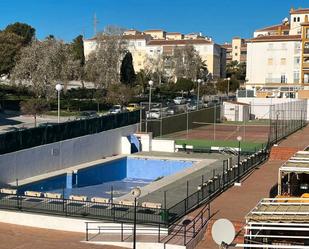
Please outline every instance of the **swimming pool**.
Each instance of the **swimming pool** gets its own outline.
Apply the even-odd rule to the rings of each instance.
[[[119,197],[128,193],[133,188],[146,186],[152,182],[181,171],[193,165],[194,161],[176,160],[133,157],[124,157],[115,160],[90,166],[73,172],[70,172],[28,184],[20,187],[18,191],[22,192],[28,190],[47,192],[53,192],[64,193],[65,197],[67,197],[72,194],[77,195],[85,195],[89,197],[97,196],[98,197],[111,198],[111,192],[114,198]]]

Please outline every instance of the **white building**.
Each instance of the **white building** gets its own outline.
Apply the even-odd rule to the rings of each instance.
[[[223,104],[223,115],[225,120],[230,121],[242,121],[240,122],[249,121],[250,119],[250,105],[245,103],[236,102],[228,101],[224,101]]]
[[[276,97],[288,97],[295,96],[295,92],[301,89],[306,89],[309,85],[309,49],[307,52],[306,47],[309,47],[309,23],[308,19],[309,13],[309,9],[290,9],[290,18],[284,18],[281,24],[271,26],[261,29],[255,31],[252,39],[248,40],[247,47],[247,63],[246,88],[257,90],[257,95],[264,97],[274,97],[274,92],[276,92]]]

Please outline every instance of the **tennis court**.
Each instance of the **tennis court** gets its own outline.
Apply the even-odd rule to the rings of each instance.
[[[256,120],[247,123],[237,122],[215,123],[205,123],[197,122],[193,123],[193,127],[195,126],[197,127],[191,129],[177,132],[165,135],[165,137],[176,139],[189,139],[197,140],[195,139],[214,141],[237,141],[237,136],[242,136],[242,141],[264,143],[262,142],[267,142],[269,135],[270,128],[269,121],[263,121],[265,120],[258,121],[254,121]]]

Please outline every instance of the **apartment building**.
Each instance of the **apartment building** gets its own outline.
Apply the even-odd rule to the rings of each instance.
[[[226,49],[226,64],[227,64],[233,61],[237,61],[239,63],[244,63],[246,62],[247,54],[247,42],[245,39],[238,37],[234,37],[231,43],[226,43],[221,46]]]
[[[202,59],[206,64],[211,77],[216,78],[225,77],[225,49],[213,42],[212,38],[205,37],[199,33],[197,34],[193,33],[186,35],[184,35],[178,32],[167,32],[163,30],[147,30],[142,32],[131,28],[123,33],[123,39],[127,41],[128,50],[132,53],[134,70],[137,72],[146,67],[149,58],[157,59],[160,58],[165,58],[172,55],[175,48],[188,45],[192,45],[199,53]],[[84,39],[84,52],[86,60],[91,52],[95,50],[97,46],[96,38]],[[167,74],[171,74],[167,66]]]
[[[252,39],[247,40],[247,63],[246,88],[255,90],[259,89],[259,92],[272,92],[270,96],[281,97],[290,96],[301,89],[307,89],[309,85],[309,9],[300,8],[296,9],[291,8],[289,18],[284,18],[281,23],[260,29],[255,31]]]

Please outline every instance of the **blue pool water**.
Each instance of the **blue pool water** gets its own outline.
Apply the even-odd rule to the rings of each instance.
[[[103,197],[107,198],[111,196],[111,189],[113,193],[113,197],[119,197],[129,192],[133,188],[137,186],[142,187],[160,178],[174,174],[187,168],[192,166],[193,162],[191,161],[171,160],[157,159],[135,158],[127,157],[105,163],[95,165],[73,172],[46,179],[23,186],[19,190],[20,192],[28,190],[47,192],[55,192],[64,193],[66,197],[71,194],[80,195]]]

